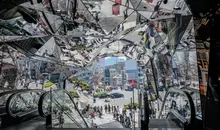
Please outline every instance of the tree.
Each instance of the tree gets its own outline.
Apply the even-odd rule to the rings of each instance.
[[[188,51],[184,51],[183,54],[183,60],[180,60],[178,64],[177,62],[178,66],[178,69],[182,78],[184,81],[188,81],[197,80],[198,76],[197,60],[196,53],[195,53]]]

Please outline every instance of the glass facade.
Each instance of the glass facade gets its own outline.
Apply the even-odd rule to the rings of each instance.
[[[61,127],[66,128],[83,128],[94,127],[95,123],[102,127],[101,121],[91,120],[95,106],[106,107],[103,105],[119,106],[117,114],[121,114],[124,109],[129,114],[121,115],[128,120],[125,125],[119,121],[119,127],[136,127],[135,122],[140,125],[140,121],[136,117],[140,114],[139,109],[142,110],[141,114],[149,115],[150,119],[164,119],[173,118],[173,115],[179,115],[189,123],[196,116],[205,116],[202,110],[209,106],[216,103],[220,92],[216,92],[220,79],[217,73],[220,65],[208,61],[219,61],[218,55],[213,54],[219,50],[217,45],[211,52],[210,47],[211,38],[218,39],[218,37],[211,37],[211,32],[209,28],[220,21],[215,22],[206,17],[192,17],[192,11],[197,15],[193,10],[188,7],[184,0],[167,1],[145,0],[97,0],[93,1],[85,0],[44,0],[24,1],[18,0],[16,1],[3,1],[0,6],[0,109],[4,110],[1,115],[9,115],[13,118],[22,117],[26,115],[25,113],[35,113],[39,107],[39,103],[42,97],[41,112],[45,117],[51,116],[51,125],[55,128]],[[110,66],[105,68],[104,57],[126,57],[129,61]],[[113,76],[120,71],[120,88],[116,83],[110,84]],[[106,112],[103,121],[111,121],[114,112]],[[123,89],[128,84],[135,86],[134,89]],[[95,68],[102,72],[94,78]],[[98,67],[94,67],[98,58],[101,63]],[[146,99],[149,106],[143,106]],[[212,100],[208,105],[204,102],[207,100]],[[139,71],[137,67],[143,67]],[[132,58],[135,63],[130,62]],[[207,7],[211,6],[207,2]],[[45,97],[42,96],[46,93]],[[148,111],[142,112],[147,109]]]

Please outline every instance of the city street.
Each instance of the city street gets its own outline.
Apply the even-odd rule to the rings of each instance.
[[[105,104],[111,104],[109,105],[119,106],[120,110],[120,114],[121,113],[123,108],[124,108],[124,105],[130,103],[131,101],[132,95],[133,97],[132,91],[128,91],[117,89],[119,90],[114,90],[109,93],[116,93],[114,92],[120,93],[124,95],[124,98],[122,98],[110,99],[110,102],[105,102],[105,99],[98,99],[97,97],[96,103],[93,104],[93,106],[103,106],[103,108]],[[104,113],[103,117],[101,119],[99,118],[94,119],[93,121],[99,126],[105,128],[123,128],[120,123],[119,123],[113,119],[113,114],[111,113]],[[135,88],[134,93],[134,101],[137,102],[138,102],[138,92]],[[135,113],[135,121],[137,127],[138,121],[138,109]],[[129,113],[129,110],[127,110],[127,113]]]

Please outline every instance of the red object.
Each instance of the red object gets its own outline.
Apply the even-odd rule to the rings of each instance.
[[[153,3],[153,0],[146,0],[147,3]]]
[[[94,117],[94,112],[91,112],[90,115],[93,119]]]
[[[11,69],[15,69],[17,68],[13,65],[8,65],[10,64],[6,65],[5,64],[2,68],[1,66],[1,70],[7,70]]]
[[[76,8],[78,8],[78,0],[75,0],[76,4]]]
[[[49,70],[56,70],[56,68],[54,67],[48,67]]]
[[[121,4],[122,3],[121,0],[115,0],[115,3]]]
[[[120,13],[120,5],[118,4],[114,4],[112,7],[112,14],[115,15],[119,15]]]
[[[134,87],[135,85],[136,87],[137,83],[135,79],[130,79],[129,81],[128,79],[128,84]]]

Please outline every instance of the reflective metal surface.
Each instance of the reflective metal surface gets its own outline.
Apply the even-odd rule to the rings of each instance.
[[[18,117],[22,117],[31,112],[34,112],[38,110],[38,105],[39,99],[43,92],[42,90],[28,90],[30,91],[25,91],[13,94],[14,95],[11,95],[7,101],[6,106],[6,110],[8,115],[15,118]]]
[[[189,121],[187,122],[193,122],[195,118],[195,107],[192,98],[188,92],[178,89],[174,88],[170,88],[167,92],[164,98],[164,101],[162,105],[160,113],[159,118],[167,118],[168,115],[171,110],[173,110],[181,115],[185,119]]]
[[[39,106],[39,110],[41,114],[41,116],[45,117],[51,114],[52,116],[52,125],[54,128],[58,128],[62,126],[64,128],[85,128],[90,127],[91,123],[88,119],[84,119],[81,114],[73,100],[71,96],[69,95],[67,91],[63,90],[51,90],[43,95],[41,100],[40,101]],[[63,122],[59,121],[61,120],[62,117]],[[51,97],[52,99],[52,103],[51,102]],[[51,110],[51,105],[52,105],[52,109]],[[52,110],[52,114],[51,112]]]

